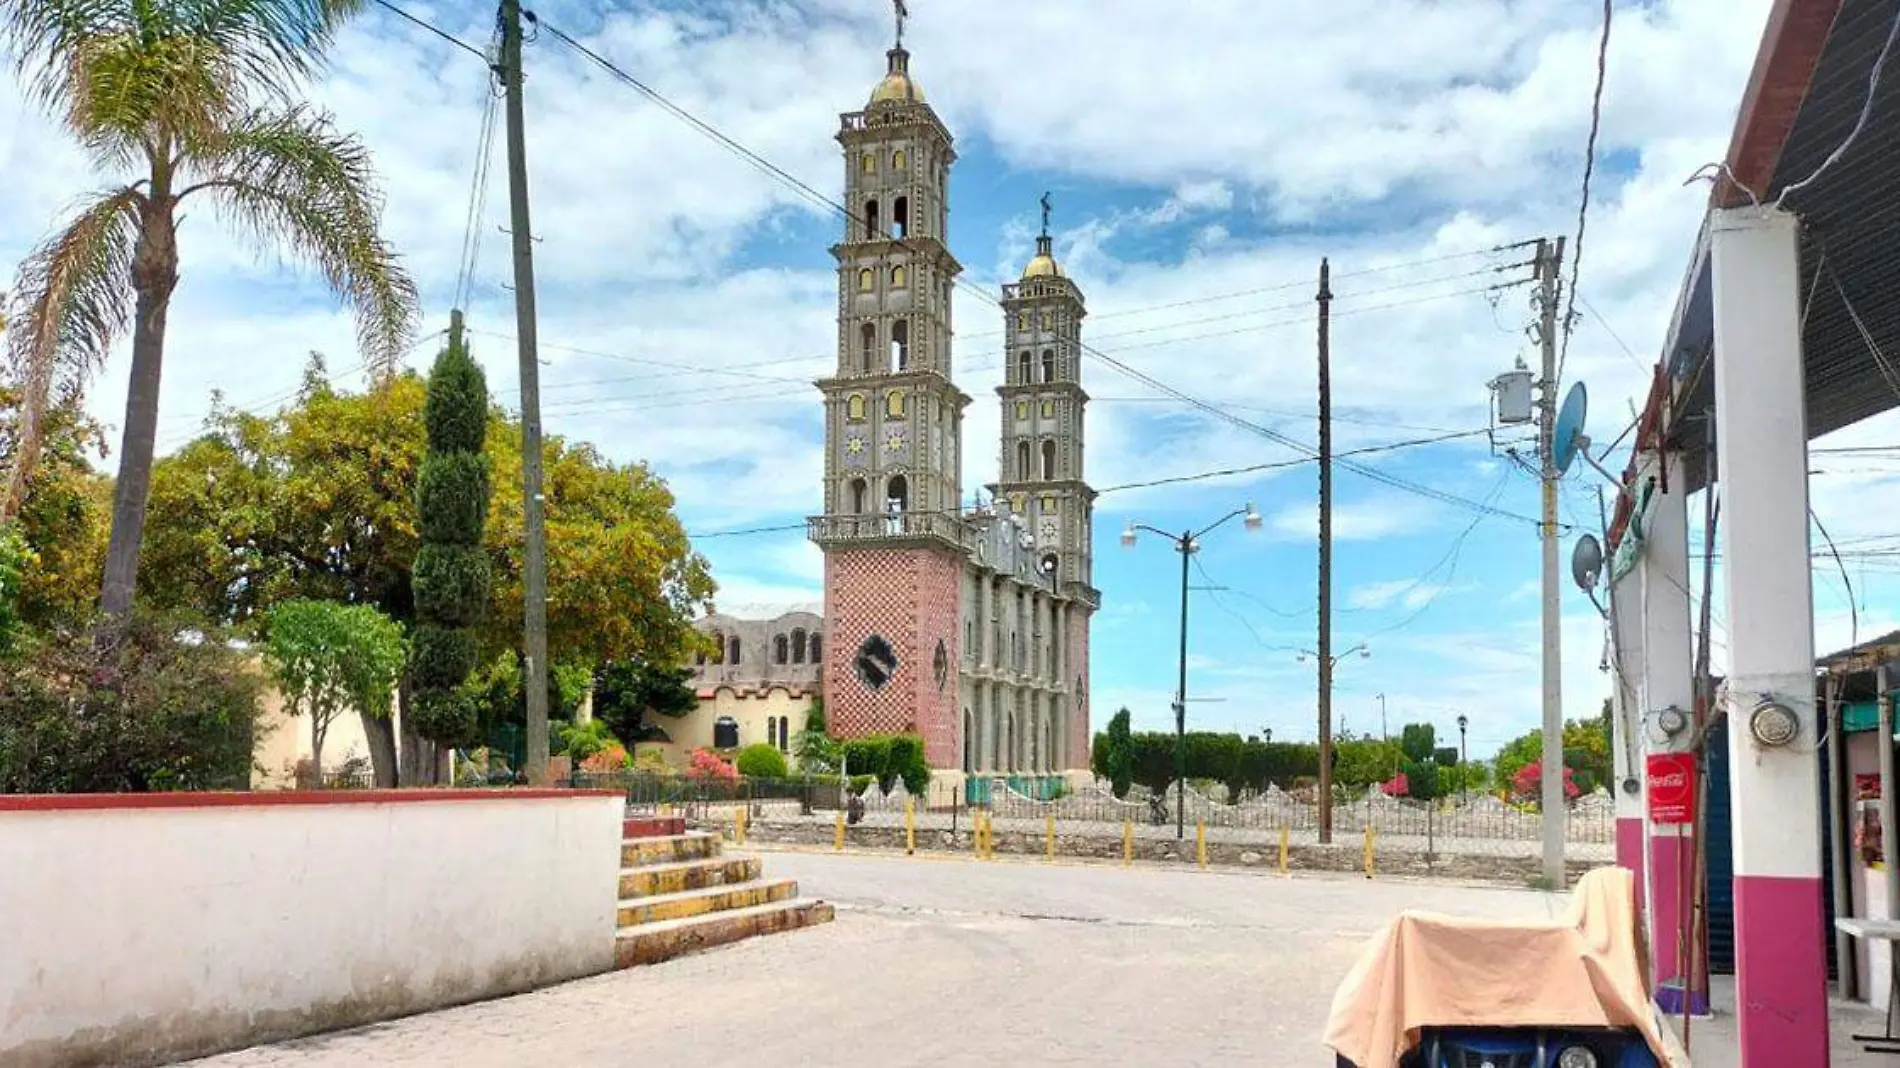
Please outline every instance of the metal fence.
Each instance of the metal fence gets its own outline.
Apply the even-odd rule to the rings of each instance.
[[[907,818],[920,831],[950,831],[967,826],[971,811],[985,812],[999,827],[1040,831],[1052,822],[1065,835],[1121,837],[1125,829],[1142,838],[1173,836],[1179,804],[1185,825],[1204,828],[1210,841],[1277,844],[1283,831],[1296,843],[1317,842],[1320,814],[1316,802],[1275,789],[1228,804],[1192,788],[1155,795],[1138,786],[1119,799],[1097,783],[1070,790],[1039,783],[1037,791],[1062,794],[1047,800],[1019,791],[1009,779],[984,780],[984,789],[937,780],[923,797],[912,797],[899,784],[887,794],[874,785],[854,792],[834,779],[696,779],[629,772],[575,775],[572,785],[624,790],[630,811],[669,811],[702,821],[730,819],[732,811],[744,807],[754,821],[833,822],[842,810],[852,826],[903,827]],[[1371,834],[1386,849],[1489,855],[1533,855],[1540,849],[1543,815],[1535,807],[1513,805],[1489,794],[1424,802],[1373,793],[1363,798],[1335,800],[1332,813],[1335,841]],[[1614,845],[1614,801],[1600,790],[1571,804],[1564,814],[1566,854],[1578,859],[1609,859]]]

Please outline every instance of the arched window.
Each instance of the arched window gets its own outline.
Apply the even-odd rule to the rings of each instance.
[[[859,271],[858,280],[858,291],[862,293],[867,293],[872,291],[874,282],[873,273],[869,268],[864,268]]]
[[[774,663],[782,665],[789,663],[789,640],[786,634],[777,634],[774,640]]]
[[[905,416],[906,410],[905,396],[902,390],[893,389],[887,395],[887,416],[891,418],[901,418]]]
[[[894,288],[904,288],[907,284],[907,273],[904,265],[899,264],[892,267],[891,272],[891,283]]]
[[[741,641],[739,637],[733,636],[728,641],[728,657],[730,663],[736,665],[741,663]]]
[[[868,488],[865,478],[857,478],[850,483],[851,505],[851,513],[856,514],[864,514],[866,507],[866,499]]]
[[[900,513],[906,511],[908,507],[908,489],[907,480],[904,475],[893,475],[887,484],[886,511],[892,513]]]
[[[731,717],[720,717],[715,721],[713,733],[713,748],[718,749],[733,749],[739,747],[739,726],[736,720]]]
[[[1054,314],[1050,311],[1044,311],[1042,315],[1042,329],[1046,331],[1051,331],[1054,327]]]
[[[874,198],[867,201],[864,215],[866,228],[866,238],[870,240],[878,240],[882,233],[879,212],[878,201]]]
[[[874,356],[876,344],[876,329],[873,323],[867,322],[862,324],[859,331],[860,339],[861,371],[868,374],[873,370]]]
[[[714,647],[713,664],[726,664],[726,641],[723,633],[715,631],[712,636]]]
[[[809,649],[809,655],[811,663],[822,665],[823,661],[822,652],[822,635],[815,633],[810,636]]]
[[[1022,399],[1018,399],[1015,405],[1015,418],[1019,421],[1028,420],[1030,412],[1030,405],[1028,400]]]
[[[904,150],[900,148],[893,151],[892,158],[892,166],[894,170],[902,171],[906,166],[906,154]]]
[[[789,752],[790,741],[789,718],[781,716],[777,718],[778,728],[778,746],[781,752]]]
[[[862,422],[866,417],[866,403],[863,393],[852,393],[847,398],[847,420],[853,422]]]
[[[892,232],[895,237],[900,239],[906,236],[908,221],[908,204],[907,197],[899,196],[894,200],[892,215]]]
[[[1042,381],[1046,383],[1054,381],[1056,366],[1055,354],[1053,349],[1044,349],[1042,355]]]
[[[874,153],[870,152],[864,152],[861,157],[861,172],[867,174],[874,173],[876,168],[876,157]]]
[[[1020,312],[1018,318],[1018,328],[1019,332],[1027,332],[1030,328],[1030,317],[1029,312]]]
[[[1019,353],[1017,364],[1017,377],[1019,382],[1026,383],[1031,382],[1032,358],[1030,351],[1025,350]]]
[[[807,632],[801,628],[795,628],[791,635],[792,657],[792,663],[801,664],[806,663],[807,643]]]
[[[1042,479],[1049,480],[1056,478],[1056,445],[1053,440],[1046,439],[1041,443]]]
[[[1019,441],[1017,448],[1017,481],[1026,481],[1030,478],[1031,464],[1031,449],[1028,441]]]
[[[893,369],[900,371],[908,369],[908,321],[900,319],[892,323],[891,338],[891,356]],[[895,284],[902,285],[902,266],[894,269],[896,273],[894,280]]]
[[[1042,401],[1041,410],[1041,414],[1044,419],[1053,419],[1056,414],[1056,402],[1052,399],[1046,399]]]
[[[768,744],[776,746],[778,743],[777,728],[778,726],[776,717],[768,717],[767,721],[768,727]]]

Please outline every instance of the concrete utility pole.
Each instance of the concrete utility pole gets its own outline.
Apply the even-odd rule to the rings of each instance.
[[[1331,652],[1331,504],[1331,407],[1329,325],[1331,293],[1329,263],[1324,257],[1320,266],[1318,292],[1318,456],[1319,478],[1318,503],[1318,558],[1317,635],[1319,774],[1318,823],[1320,844],[1332,843],[1332,776],[1333,740],[1331,707],[1333,663]]]
[[[546,610],[547,588],[535,300],[523,113],[522,15],[519,0],[501,0],[500,12],[502,25],[501,74],[505,91],[506,143],[509,181],[518,347],[520,403],[523,437],[524,561],[524,636],[527,776],[530,785],[547,786],[549,757],[547,633]]]
[[[1563,723],[1561,689],[1561,633],[1558,534],[1558,479],[1554,443],[1558,385],[1557,331],[1564,238],[1559,236],[1554,243],[1544,238],[1538,241],[1536,267],[1539,320],[1536,328],[1542,358],[1539,409],[1539,445],[1541,490],[1542,588],[1542,683],[1543,740],[1541,764],[1542,872],[1549,889],[1561,889],[1565,884],[1564,852],[1567,811],[1563,785]]]

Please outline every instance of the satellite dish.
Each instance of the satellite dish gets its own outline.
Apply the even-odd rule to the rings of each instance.
[[[1572,577],[1578,587],[1586,592],[1593,592],[1602,572],[1604,553],[1596,536],[1585,533],[1575,544],[1571,559]]]
[[[1580,451],[1588,405],[1587,392],[1582,382],[1573,385],[1566,395],[1556,419],[1552,441],[1554,466],[1559,474],[1565,473]]]

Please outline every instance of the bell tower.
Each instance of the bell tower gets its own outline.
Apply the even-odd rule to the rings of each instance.
[[[898,0],[897,39],[887,54],[888,68],[863,110],[842,114],[836,138],[843,149],[845,201],[850,210],[842,240],[830,249],[838,268],[838,360],[833,374],[816,383],[824,396],[826,439],[824,514],[808,520],[809,537],[825,551],[827,632],[824,686],[832,730],[841,736],[914,730],[923,736],[932,766],[955,766],[960,745],[955,705],[960,583],[965,543],[960,505],[961,420],[969,399],[951,380],[951,292],[960,267],[946,246],[948,174],[955,159],[952,136],[925,100],[902,42],[905,6]]]
[[[1066,276],[1054,258],[1049,230],[1050,199],[1047,193],[1041,199],[1043,224],[1035,253],[1017,284],[1004,286],[1006,382],[997,389],[1002,404],[1000,478],[992,488],[995,495],[1008,501],[1013,513],[1025,518],[1035,539],[1040,570],[1060,588],[1092,586],[1091,512],[1095,494],[1084,479],[1084,421],[1088,397],[1080,384],[1080,328],[1087,311],[1079,288]]]

